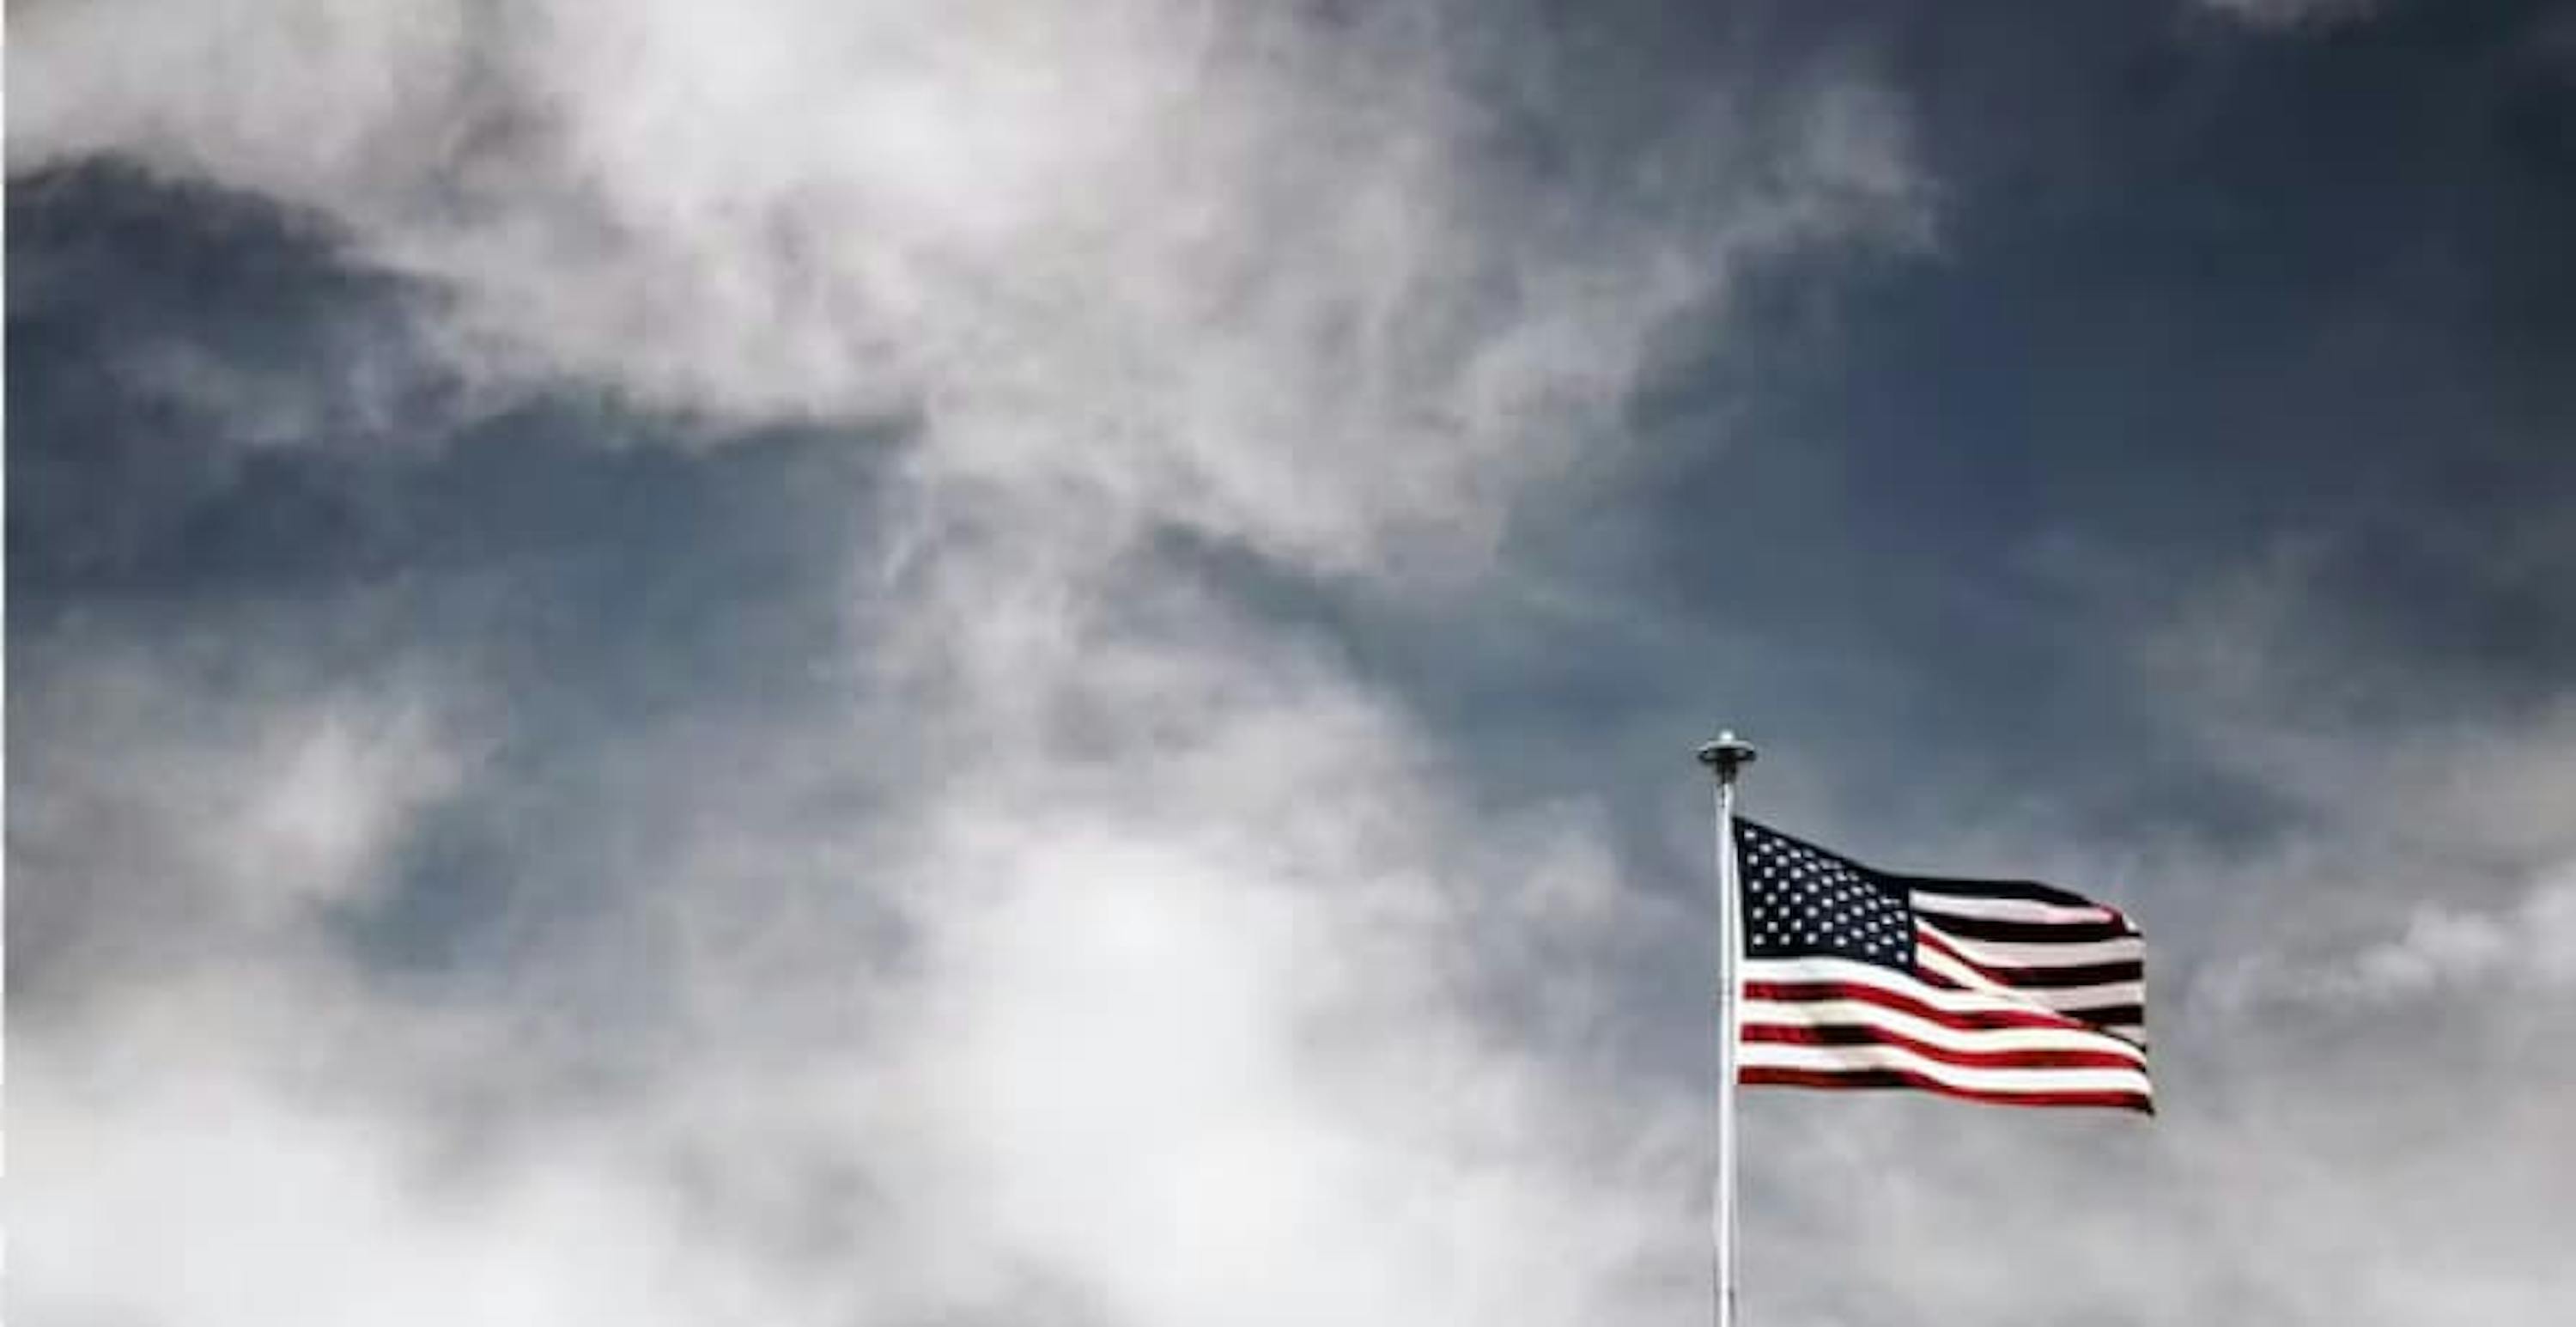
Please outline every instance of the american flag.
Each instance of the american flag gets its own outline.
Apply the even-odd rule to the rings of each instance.
[[[1996,1103],[2045,1106],[2111,1106],[2154,1113],[2143,1035],[2143,937],[2121,912],[2062,890],[2034,883],[1907,877],[1875,870],[1740,817],[1735,823],[1744,934],[1739,1081],[1828,1088],[1903,1087]]]

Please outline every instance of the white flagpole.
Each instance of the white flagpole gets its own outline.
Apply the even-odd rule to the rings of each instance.
[[[1720,894],[1720,984],[1716,1128],[1717,1158],[1713,1197],[1714,1327],[1736,1327],[1736,1266],[1739,1243],[1736,1195],[1737,1148],[1735,1102],[1738,1079],[1739,1019],[1743,985],[1742,907],[1733,829],[1735,784],[1740,769],[1755,760],[1755,748],[1723,729],[1715,740],[1698,747],[1697,757],[1715,775],[1716,855]]]

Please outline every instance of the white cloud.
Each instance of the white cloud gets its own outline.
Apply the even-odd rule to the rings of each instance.
[[[1452,15],[1402,8],[1362,17],[1243,13],[1176,0],[1083,4],[579,4],[354,6],[313,0],[278,11],[215,5],[149,13],[114,4],[36,10],[20,22],[12,158],[23,164],[112,149],[317,208],[349,227],[367,254],[453,291],[462,352],[496,375],[598,377],[651,404],[730,416],[888,417],[912,421],[926,479],[1019,487],[1113,525],[1174,522],[1345,571],[1409,548],[1477,548],[1514,486],[1562,464],[1610,425],[1677,325],[1719,309],[1737,264],[1811,241],[1919,236],[1924,208],[1897,116],[1852,72],[1827,65],[1758,97],[1730,70],[1683,122],[1660,126],[1575,182],[1528,166],[1506,118],[1473,90],[1510,45]]]
[[[386,871],[413,817],[454,790],[469,771],[475,742],[459,729],[453,690],[426,671],[312,686],[308,669],[285,668],[246,676],[208,656],[205,639],[173,624],[154,642],[99,631],[22,647],[15,662],[22,697],[11,718],[19,753],[10,812],[12,862],[48,883],[20,900],[31,921],[20,933],[66,954],[38,956],[121,972],[231,960],[225,947],[307,924],[317,910],[362,903],[387,888]]]
[[[257,933],[202,936],[190,971],[74,966],[92,1007],[20,1023],[21,1293],[46,1311],[167,1321],[1102,1322],[1588,1323],[1670,1318],[1703,1308],[1697,1080],[1605,1073],[1592,1019],[1619,973],[1700,933],[1616,878],[1587,809],[1475,805],[1430,739],[1339,656],[1233,605],[1148,536],[1179,526],[1327,574],[1473,567],[1520,495],[1603,439],[1678,336],[1718,327],[1740,267],[1814,243],[1922,240],[1926,203],[1894,104],[1848,68],[1714,71],[1687,116],[1565,179],[1489,96],[1511,44],[1427,11],[1261,17],[1183,3],[362,6],[34,9],[14,31],[12,152],[19,165],[108,149],[321,211],[371,260],[422,276],[451,298],[454,352],[491,376],[604,382],[648,406],[721,419],[904,420],[898,479],[849,552],[850,687],[771,725],[646,716],[570,768],[609,785],[504,842],[510,901],[543,918],[462,973],[385,974],[350,963],[329,916],[409,886],[388,856],[468,771],[447,716],[476,682],[449,678],[418,702],[335,688],[214,736],[141,718],[101,732],[95,771],[38,780],[71,800],[36,889],[115,879],[99,906],[162,947],[191,934],[158,900],[229,899],[276,871]],[[228,624],[238,660],[299,658],[301,618]],[[163,694],[190,721],[225,702],[143,659],[127,694]],[[125,795],[125,770],[201,767],[166,794]]]
[[[2498,908],[2473,910],[2427,900],[2415,904],[2387,938],[2366,942],[2340,955],[2323,957],[2294,950],[2239,959],[2211,978],[2208,997],[2239,1013],[2295,1003],[2334,1010],[2338,1017],[2353,1017],[2397,1002],[2427,999],[2514,1000],[2527,994],[2546,995],[2576,985],[2576,872],[2562,868]]]
[[[47,1001],[16,1028],[20,1211],[19,1293],[49,1316],[224,1323],[331,1317],[378,1299],[377,1321],[696,1321],[723,1312],[775,1322],[897,1322],[1055,1313],[1104,1322],[1588,1322],[1694,1305],[1695,1229],[1671,1191],[1699,1136],[1688,1084],[1604,1093],[1544,1039],[1514,1032],[1483,1002],[1501,980],[1567,1000],[1652,938],[1652,907],[1601,909],[1600,859],[1480,847],[1495,827],[1449,802],[1408,725],[1337,675],[1207,608],[1185,640],[1147,650],[1108,634],[1094,685],[1126,717],[1140,685],[1172,703],[1144,750],[994,747],[826,830],[806,826],[816,801],[873,754],[842,740],[760,742],[746,763],[692,731],[635,734],[636,789],[689,813],[650,822],[617,881],[547,878],[564,865],[531,844],[514,864],[535,891],[607,890],[565,930],[435,999],[339,961],[322,903],[364,897],[354,885],[274,911],[253,931],[133,924],[201,947],[193,964],[82,971],[83,1007]],[[160,897],[230,896],[234,863],[315,863],[381,887],[384,849],[425,803],[377,777],[421,744],[344,742],[348,710],[215,727],[295,740],[245,742],[227,766],[202,732],[141,721],[95,731],[126,766],[222,781],[247,815],[216,814],[173,792],[81,816],[44,816],[18,851],[54,883],[100,861],[143,860],[171,873]],[[184,669],[134,662],[114,690],[195,713],[214,700]],[[1553,970],[1499,972],[1478,935],[1544,932],[1566,961]],[[56,770],[44,779],[58,805],[117,795]],[[607,826],[552,822],[550,838],[596,841]],[[153,896],[120,880],[101,904],[131,908]],[[1056,686],[1092,665],[1050,662]],[[580,1046],[545,1032],[568,1017]]]

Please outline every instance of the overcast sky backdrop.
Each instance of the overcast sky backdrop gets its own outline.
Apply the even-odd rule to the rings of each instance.
[[[1189,0],[29,3],[11,5],[7,149],[9,1282],[14,1321],[54,1327],[918,1325],[1656,1327],[1704,1320],[1713,899],[1699,740],[1727,721],[1763,744],[1746,801],[1769,821],[1893,870],[2042,877],[2123,904],[2145,925],[2162,1116],[2001,1110],[1898,1094],[1763,1092],[1746,1100],[1745,1317],[1756,1324],[2552,1324],[2576,1301],[2576,15],[2561,5],[2303,0],[2107,5],[1438,0],[1233,6]]]

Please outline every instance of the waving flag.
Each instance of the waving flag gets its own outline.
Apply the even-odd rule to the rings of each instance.
[[[1982,1101],[2035,1106],[2107,1106],[2154,1112],[2143,1034],[2143,937],[2119,911],[2065,891],[2033,883],[1908,877],[1877,871],[1747,820],[1734,820],[1744,934],[1739,1081],[1829,1088],[1906,1087]]]

